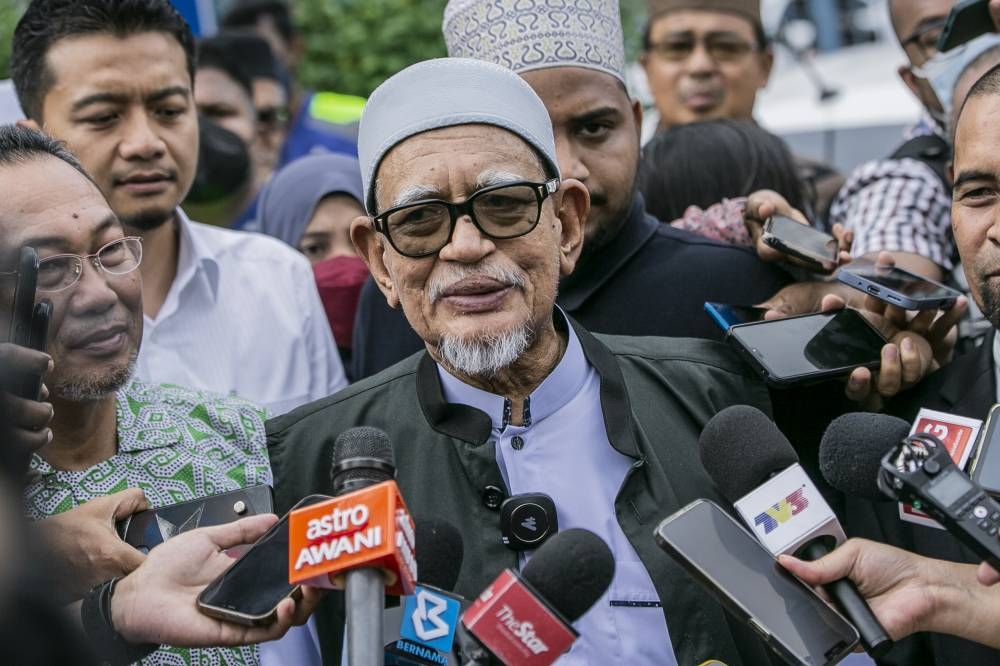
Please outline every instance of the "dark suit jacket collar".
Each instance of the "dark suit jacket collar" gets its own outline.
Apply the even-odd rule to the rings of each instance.
[[[554,314],[559,328],[561,319],[573,326],[588,361],[597,371],[601,379],[600,395],[605,427],[612,446],[622,454],[635,458],[640,458],[639,450],[632,428],[631,409],[623,375],[614,357],[608,348],[571,318],[557,309]],[[442,434],[477,445],[485,443],[491,435],[492,423],[488,414],[471,406],[446,402],[435,363],[426,350],[419,362],[416,376],[417,394],[421,409],[430,427]]]
[[[994,369],[993,350],[996,333],[995,329],[988,333],[979,348],[952,361],[949,367],[942,369],[949,374],[939,388],[940,395],[954,412],[961,414],[965,412],[976,414],[975,418],[983,418],[985,414],[984,407],[996,403],[996,378]]]
[[[575,271],[560,282],[558,301],[561,306],[570,312],[577,310],[603,285],[613,277],[643,246],[656,231],[661,223],[645,212],[642,195],[636,194],[627,219],[620,232],[596,253],[590,255],[585,263],[578,265]]]

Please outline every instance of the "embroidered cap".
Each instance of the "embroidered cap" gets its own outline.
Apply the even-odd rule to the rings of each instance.
[[[450,0],[445,9],[442,29],[449,55],[490,61],[518,72],[561,66],[584,67],[607,73],[624,82],[625,54],[618,0],[580,0],[571,3],[564,0]]]
[[[486,124],[506,129],[522,138],[539,153],[549,174],[558,177],[559,172],[551,121],[543,102],[525,81],[508,69],[484,61],[462,58],[440,58],[421,62],[408,67],[382,83],[369,98],[360,119],[358,145],[366,207],[370,215],[376,213],[375,178],[380,162],[391,149],[406,139],[425,131],[466,124]]]

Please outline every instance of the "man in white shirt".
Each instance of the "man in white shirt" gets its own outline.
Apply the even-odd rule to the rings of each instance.
[[[190,29],[167,0],[33,0],[16,28],[11,59],[12,77],[29,125],[65,141],[94,179],[129,232],[142,236],[144,244],[143,285],[144,320],[143,355],[136,372],[139,379],[239,395],[277,414],[337,391],[347,383],[307,261],[292,249],[262,236],[209,227],[190,221],[179,208],[193,181],[198,155],[198,124],[193,97],[194,44]]]

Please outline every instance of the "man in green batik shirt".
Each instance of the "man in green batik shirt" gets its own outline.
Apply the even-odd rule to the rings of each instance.
[[[53,301],[48,350],[53,362],[45,378],[48,403],[23,401],[17,408],[38,414],[40,429],[51,414],[43,445],[31,456],[31,476],[24,493],[25,511],[42,528],[51,560],[69,565],[59,581],[69,600],[77,598],[96,585],[133,571],[145,557],[116,537],[114,522],[136,511],[272,481],[264,440],[263,411],[243,400],[166,385],[147,385],[130,379],[141,339],[142,314],[140,264],[142,252],[140,240],[128,237],[99,190],[61,145],[35,132],[12,126],[0,126],[0,273],[0,309],[10,307],[19,248],[33,246],[41,257],[37,297]],[[257,645],[234,648],[202,650],[162,647],[142,662],[150,664],[258,664]]]

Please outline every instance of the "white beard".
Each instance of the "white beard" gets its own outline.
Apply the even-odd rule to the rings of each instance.
[[[441,337],[438,348],[441,359],[446,365],[469,376],[494,376],[501,370],[511,365],[526,352],[534,340],[534,332],[528,323],[513,330],[500,333],[488,333],[469,339],[446,335]]]

